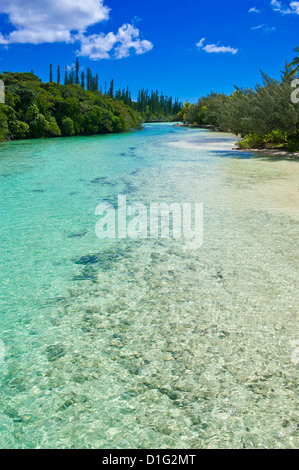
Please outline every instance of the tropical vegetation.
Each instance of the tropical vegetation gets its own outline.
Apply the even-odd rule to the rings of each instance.
[[[280,80],[275,80],[262,72],[262,84],[257,86],[253,89],[243,89],[235,87],[234,92],[229,95],[214,93],[200,98],[197,104],[185,103],[178,115],[178,119],[185,123],[195,126],[210,126],[234,133],[241,136],[240,148],[270,148],[285,149],[291,151],[299,151],[299,104],[292,100],[291,96],[294,91],[294,81],[299,71],[299,57],[285,67]],[[298,93],[299,98],[299,83],[297,83]],[[295,50],[299,53],[299,47]]]
[[[107,133],[118,133],[141,128],[144,120],[171,120],[181,109],[180,103],[157,92],[150,94],[144,90],[139,91],[137,102],[132,101],[130,88],[114,91],[114,80],[110,81],[109,88],[106,81],[103,89],[99,82],[99,75],[93,75],[90,69],[80,72],[80,66],[77,58],[75,69],[65,67],[63,84],[61,84],[62,79],[60,66],[57,67],[57,73],[55,82],[52,63],[50,67],[49,83],[44,83],[33,73],[19,73],[3,72],[0,76],[5,85],[5,104],[0,104],[0,140],[10,140],[30,138],[45,138],[65,136],[104,134]]]

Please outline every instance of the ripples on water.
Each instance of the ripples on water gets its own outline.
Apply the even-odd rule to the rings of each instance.
[[[290,341],[298,339],[298,161],[270,160],[231,150],[235,141],[228,135],[149,124],[143,132],[119,136],[64,139],[0,144],[1,204],[1,322],[0,339],[4,340],[6,352],[5,364],[0,364],[0,446],[4,448],[265,448],[298,448],[298,415],[296,391],[299,368],[290,360],[293,351]],[[180,240],[100,242],[95,236],[95,207],[101,201],[116,202],[118,194],[127,194],[128,202],[203,202],[205,209],[205,244],[199,251],[185,251]]]

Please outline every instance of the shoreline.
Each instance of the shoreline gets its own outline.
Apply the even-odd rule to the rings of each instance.
[[[288,158],[294,158],[299,159],[299,152],[293,152],[285,150],[279,150],[275,148],[244,148],[238,147],[238,143],[236,143],[232,150],[262,153],[277,157],[282,156]],[[182,124],[184,123],[179,124],[175,123],[173,127],[183,127],[197,129],[203,129],[210,130],[215,132],[219,132],[230,133],[218,127],[211,125],[202,125]]]
[[[257,149],[253,148],[247,149],[237,147],[237,143],[236,146],[233,150],[249,152],[254,152],[267,155],[280,157],[280,156],[289,158],[288,157],[292,158],[299,159],[299,152],[292,152],[284,150],[270,149]]]
[[[152,123],[171,123],[175,121],[169,120],[147,120],[143,122],[143,124]]]
[[[202,129],[211,130],[217,132],[228,132],[226,131],[225,131],[219,127],[211,125],[207,125],[201,124],[203,125],[193,124],[185,124],[181,123],[181,124],[176,123],[175,125],[174,123],[174,127],[182,127],[198,129]]]

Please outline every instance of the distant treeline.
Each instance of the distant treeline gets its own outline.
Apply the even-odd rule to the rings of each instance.
[[[127,105],[131,107],[136,111],[141,114],[144,120],[170,120],[176,116],[182,107],[182,103],[176,98],[168,97],[158,91],[150,91],[145,89],[139,90],[137,101],[133,101],[131,91],[128,87],[121,89],[115,89],[115,82],[113,78],[109,83],[105,80],[104,85],[100,84],[99,74],[94,75],[88,66],[85,73],[83,69],[80,73],[80,65],[79,60],[77,57],[75,66],[71,68],[65,65],[63,85],[78,85],[82,88],[94,92],[99,92],[119,101],[123,101]],[[62,80],[61,67],[57,66],[56,83],[61,84]],[[54,83],[53,65],[50,63],[50,75],[49,79],[50,83]]]
[[[286,66],[279,81],[273,79],[262,72],[262,85],[258,85],[253,89],[243,89],[235,87],[235,91],[230,95],[212,93],[207,96],[200,98],[196,105],[186,102],[178,115],[179,120],[192,125],[210,125],[243,137],[238,146],[242,148],[270,148],[285,149],[291,151],[299,151],[299,104],[290,98],[294,90],[292,83],[299,70],[299,61],[297,57],[292,64]]]
[[[53,66],[50,67],[50,83],[44,83],[32,73],[18,73],[4,72],[0,74],[0,78],[5,84],[5,104],[0,104],[0,140],[9,140],[29,138],[36,138],[114,133],[124,132],[133,129],[141,129],[142,122],[148,118],[155,119],[170,119],[177,113],[180,108],[177,101],[173,104],[171,98],[166,98],[162,95],[154,94],[151,99],[144,91],[140,92],[140,100],[133,102],[129,88],[121,91],[114,92],[114,81],[112,80],[109,87],[103,91],[98,87],[98,76],[93,76],[88,68],[86,78],[83,71],[79,80],[79,62],[77,61],[76,68],[72,70],[65,69],[65,84],[61,84],[60,68],[57,69],[57,82],[53,81]]]

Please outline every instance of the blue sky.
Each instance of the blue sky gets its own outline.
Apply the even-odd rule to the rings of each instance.
[[[235,84],[239,86],[252,86],[260,80],[259,68],[275,78],[279,77],[286,61],[294,57],[294,48],[299,45],[299,1],[257,0],[217,0],[211,1],[189,0],[147,0],[0,0],[0,71],[28,71],[32,70],[46,82],[49,78],[49,64],[65,66],[74,64],[78,54],[82,68],[90,67],[94,73],[99,73],[101,83],[114,79],[116,87],[130,86],[135,97],[139,88],[158,89],[169,95],[177,96],[182,100],[196,101],[198,97],[211,91],[231,92]]]

